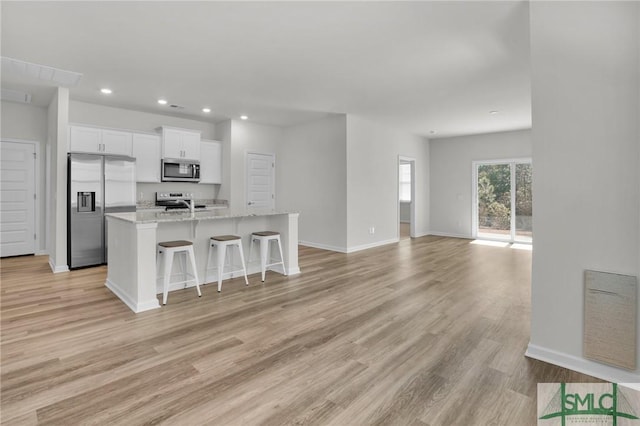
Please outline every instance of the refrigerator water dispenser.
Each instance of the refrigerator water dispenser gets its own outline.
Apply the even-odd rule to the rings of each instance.
[[[95,212],[95,192],[77,192],[77,212]]]

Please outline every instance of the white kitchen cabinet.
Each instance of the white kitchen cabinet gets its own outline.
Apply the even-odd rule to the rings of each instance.
[[[92,127],[76,126],[70,126],[69,136],[70,152],[83,152],[101,154],[110,154],[132,156],[132,134],[130,132]]]
[[[201,133],[197,131],[162,126],[162,157],[176,159],[200,160],[200,145]]]
[[[107,129],[102,129],[102,137],[103,153],[108,154],[132,156],[132,133],[123,131]]]
[[[202,140],[200,148],[200,183],[213,184],[222,184],[222,144],[217,141]]]
[[[133,133],[133,155],[136,159],[136,182],[149,182],[156,183],[161,181],[161,138],[157,135]]]
[[[102,153],[102,130],[98,128],[75,126],[70,126],[69,137],[69,151],[75,152]]]

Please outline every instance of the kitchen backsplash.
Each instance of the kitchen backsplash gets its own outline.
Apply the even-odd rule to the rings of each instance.
[[[198,204],[202,204],[208,206],[215,206],[213,205],[222,206],[228,206],[228,201],[219,199],[200,199],[196,198],[195,203]],[[137,201],[137,208],[140,209],[152,208],[156,207],[155,200],[151,201],[147,200]]]
[[[213,200],[217,199],[220,185],[214,184],[203,184],[174,182],[165,182],[161,183],[138,183],[136,199],[138,204],[145,202],[151,202],[155,203],[155,198],[156,192],[186,192],[193,193],[196,200]]]

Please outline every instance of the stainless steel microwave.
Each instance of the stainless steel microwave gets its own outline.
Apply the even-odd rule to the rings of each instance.
[[[161,167],[162,175],[161,180],[164,182],[200,182],[200,166],[199,162],[191,160],[188,161],[176,159],[169,159],[167,158],[162,160]]]

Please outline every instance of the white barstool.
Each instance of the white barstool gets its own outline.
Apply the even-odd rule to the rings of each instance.
[[[163,305],[166,305],[169,287],[172,284],[184,284],[185,288],[189,282],[195,282],[196,289],[199,297],[201,297],[201,292],[199,287],[199,283],[192,241],[178,240],[176,241],[168,241],[158,243],[157,269],[162,270],[163,286]],[[174,254],[179,254],[183,256],[183,269],[184,277],[183,281],[175,282],[171,282],[171,276]],[[187,257],[189,258],[193,273],[189,275],[187,265]],[[193,278],[188,278],[190,276]]]
[[[283,252],[279,232],[269,231],[263,231],[259,232],[255,232],[251,234],[251,240],[249,258],[249,262],[251,262],[253,249],[254,241],[258,241],[260,245],[261,279],[264,283],[267,268],[278,265],[282,265],[283,274],[287,275],[283,259]],[[271,259],[271,242],[275,242],[276,240],[280,259]]]
[[[248,281],[242,245],[241,237],[232,235],[211,236],[205,272],[205,279],[206,277],[206,272],[212,269],[216,269],[218,277],[218,292],[221,292],[223,276],[223,274],[231,274],[239,272],[243,272],[245,280],[245,284],[248,285]],[[239,254],[242,268],[240,269],[224,272],[225,258],[228,247],[237,247]],[[216,265],[209,267],[214,247],[217,250]],[[230,264],[229,267],[235,266]]]

